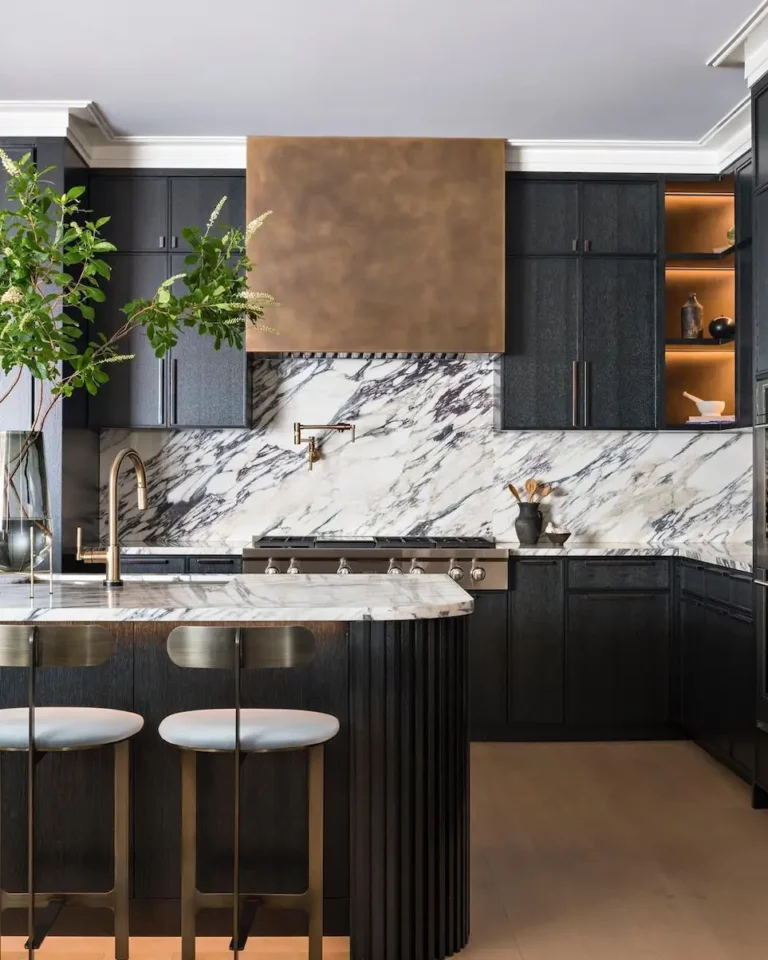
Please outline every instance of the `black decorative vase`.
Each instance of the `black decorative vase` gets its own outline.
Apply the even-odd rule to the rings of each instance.
[[[695,293],[691,293],[681,310],[681,317],[682,337],[685,339],[700,339],[703,335],[703,310],[702,306],[698,301]]]
[[[515,528],[520,545],[531,546],[536,545],[540,537],[542,529],[542,515],[537,503],[519,503],[519,515],[515,522]]]
[[[710,334],[713,339],[721,341],[730,341],[734,339],[736,330],[735,325],[735,321],[731,318],[724,316],[719,316],[710,322],[709,327]]]

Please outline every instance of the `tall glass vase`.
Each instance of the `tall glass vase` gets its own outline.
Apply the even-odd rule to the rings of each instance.
[[[50,549],[51,525],[42,434],[25,431],[0,431],[0,571],[15,572],[29,571],[32,562],[36,568],[42,564]]]

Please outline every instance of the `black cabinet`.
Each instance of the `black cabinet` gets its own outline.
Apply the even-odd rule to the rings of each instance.
[[[470,735],[475,739],[485,739],[489,731],[502,729],[507,722],[507,593],[503,591],[474,592],[475,610],[469,618],[469,701]]]
[[[579,182],[560,180],[534,180],[508,176],[506,183],[506,251],[508,255],[553,255],[575,252],[579,249],[580,226],[579,221]]]
[[[751,780],[754,772],[755,752],[757,650],[751,605],[751,583],[749,577],[712,570],[699,565],[683,564],[681,568],[679,615],[682,697],[682,726],[696,743],[747,780]]]
[[[139,328],[119,345],[120,352],[134,355],[133,359],[111,364],[105,369],[110,378],[95,397],[89,398],[88,421],[91,427],[159,427],[166,422],[165,376],[167,361],[157,358],[143,329]],[[112,267],[111,280],[103,286],[106,298],[98,310],[96,327],[108,336],[114,334],[126,321],[121,308],[131,300],[137,298],[151,298],[168,275],[166,258],[148,254],[115,254],[108,258]]]
[[[571,594],[568,599],[567,660],[567,721],[576,726],[614,726],[618,728],[661,728],[669,722],[669,676],[670,654],[669,595],[661,593],[609,593]]]
[[[201,336],[195,328],[183,330],[168,357],[168,425],[178,427],[227,427],[247,425],[250,395],[250,367],[246,351],[224,344],[216,351],[210,337]],[[175,255],[171,259],[173,275],[183,272],[183,255]],[[180,293],[184,292],[183,282],[177,281]]]
[[[768,185],[768,83],[763,82],[752,90],[752,129],[753,155],[755,170],[755,190],[759,191]]]
[[[582,184],[582,219],[581,238],[585,253],[609,255],[656,255],[658,248],[658,227],[659,187],[657,182],[619,182],[587,181]]]
[[[186,244],[181,234],[184,225],[205,227],[213,208],[225,194],[228,199],[214,230],[229,224],[243,226],[245,215],[245,191],[243,175],[175,176],[112,175],[95,172],[90,179],[90,204],[96,216],[112,216],[104,233],[121,251],[108,258],[113,266],[112,280],[105,285],[106,301],[97,311],[96,326],[109,335],[125,321],[120,309],[133,298],[151,298],[164,279],[183,272]],[[250,425],[250,368],[246,351],[223,346],[217,352],[211,337],[201,337],[196,330],[182,330],[177,346],[160,359],[156,357],[142,329],[126,340],[124,352],[134,354],[134,360],[108,368],[110,381],[89,404],[88,425],[96,427],[241,427]]]
[[[164,556],[154,555],[140,556],[124,554],[121,558],[121,569],[125,573],[213,575],[232,576],[242,573],[242,560],[240,556],[219,556],[197,555],[193,556],[177,555]]]
[[[165,575],[186,573],[186,558],[182,556],[158,557],[160,556],[121,556],[121,572],[127,574],[165,574]]]
[[[768,269],[755,269],[753,274],[754,296],[753,304],[754,310],[754,329],[755,373],[759,376],[768,375]],[[753,239],[755,264],[768,264],[768,190],[756,194],[754,201],[754,228]],[[765,160],[768,162],[768,152]]]
[[[656,337],[656,265],[654,260],[594,258],[583,261],[583,305],[582,424],[587,427],[601,429],[654,429],[656,422],[656,376],[657,360]]]
[[[508,717],[511,724],[561,724],[563,720],[564,695],[563,678],[564,652],[564,560],[543,559],[512,561],[510,565],[509,600],[508,685]]]
[[[187,557],[187,572],[191,574],[206,574],[234,575],[242,573],[242,557],[229,556],[219,557],[203,555]]]
[[[659,350],[658,345],[658,234],[659,184],[657,180],[546,180],[511,174],[507,176],[506,351],[502,361],[501,429],[653,429],[657,424]]]
[[[226,202],[219,216],[218,225],[233,226],[244,230],[245,206],[245,178],[241,175],[208,177],[202,176],[173,177],[170,181],[170,241],[173,249],[187,251],[191,248],[182,235],[183,228],[196,226],[204,230],[213,210],[222,198],[226,196]]]
[[[552,428],[560,429],[578,425],[577,359],[579,355],[578,314],[578,262],[572,258],[521,258],[507,261],[506,353],[503,357],[503,405],[505,426],[521,429]]]
[[[170,240],[168,228],[168,197],[167,178],[160,176],[135,176],[127,173],[122,175],[93,176],[90,181],[89,196],[89,205],[95,217],[110,216],[110,221],[102,229],[104,238],[114,244],[120,252],[156,252],[170,249]]]

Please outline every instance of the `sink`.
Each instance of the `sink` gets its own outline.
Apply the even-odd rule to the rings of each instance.
[[[177,583],[197,583],[215,585],[227,584],[233,579],[233,575],[213,574],[125,574],[122,578],[125,583],[161,584],[166,585]],[[102,585],[104,578],[104,574],[53,574],[53,583],[61,583],[85,586]],[[30,576],[22,574],[17,575],[9,574],[7,582],[14,584],[30,584]],[[34,580],[35,584],[47,584],[50,579],[48,574],[35,574]],[[0,585],[4,581],[0,577]]]

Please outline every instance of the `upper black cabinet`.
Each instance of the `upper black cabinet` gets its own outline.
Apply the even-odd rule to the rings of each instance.
[[[535,258],[524,257],[507,261],[506,353],[503,358],[503,405],[506,426],[521,429],[566,428],[578,425],[577,359],[579,355],[579,312],[578,308],[579,268],[574,258]]]
[[[759,376],[768,375],[768,269],[755,269],[753,274],[754,336],[754,359],[755,373]],[[754,264],[768,264],[768,190],[757,194],[754,198]]]
[[[182,230],[186,227],[198,226],[203,231],[213,210],[222,198],[226,196],[227,200],[220,214],[218,224],[244,229],[245,205],[245,178],[241,175],[229,177],[175,177],[170,180],[171,214],[170,234],[172,248],[187,251],[191,248],[182,235]]]
[[[184,252],[189,249],[181,233],[185,226],[205,227],[216,204],[225,195],[228,201],[214,229],[219,232],[224,225],[244,226],[245,212],[244,177],[238,174],[197,176],[193,175],[149,176],[94,172],[90,180],[90,204],[95,216],[112,216],[104,233],[120,250],[109,258],[113,266],[112,280],[105,287],[106,301],[97,311],[97,326],[109,335],[125,320],[119,308],[134,298],[151,298],[164,279],[185,271]],[[89,425],[99,427],[241,427],[250,424],[250,382],[247,352],[223,346],[217,352],[211,337],[201,337],[196,330],[183,330],[176,345],[161,361],[156,357],[143,330],[136,333],[124,347],[136,357],[131,361],[109,367],[110,381],[89,404]]]
[[[754,188],[756,192],[768,185],[768,83],[764,82],[758,87],[753,90],[753,110],[752,121],[754,173]]]
[[[156,427],[164,425],[166,419],[165,376],[166,362],[157,358],[143,329],[137,329],[120,345],[120,352],[134,354],[134,359],[109,365],[106,371],[110,379],[100,390],[96,397],[89,397],[88,422],[91,427]],[[97,310],[97,328],[110,337],[126,322],[121,308],[131,300],[137,298],[151,298],[168,274],[165,257],[148,254],[116,254],[107,258],[112,266],[112,275],[109,283],[104,285],[106,300]]]
[[[146,177],[126,174],[118,176],[95,176],[90,179],[89,205],[95,217],[110,216],[110,221],[102,229],[104,238],[114,244],[120,252],[154,252],[168,250],[170,246],[168,223],[168,197],[167,178],[150,176]]]
[[[655,255],[658,249],[658,227],[659,187],[656,182],[615,182],[587,181],[582,184],[582,226],[580,238],[585,253],[611,255]]]
[[[583,363],[580,370],[582,381],[582,424],[586,427],[601,429],[654,429],[656,422],[656,263],[652,260],[596,257],[583,262]]]
[[[579,186],[578,182],[537,180],[517,180],[508,176],[506,183],[506,251],[508,255],[554,255],[578,250],[579,226]]]

